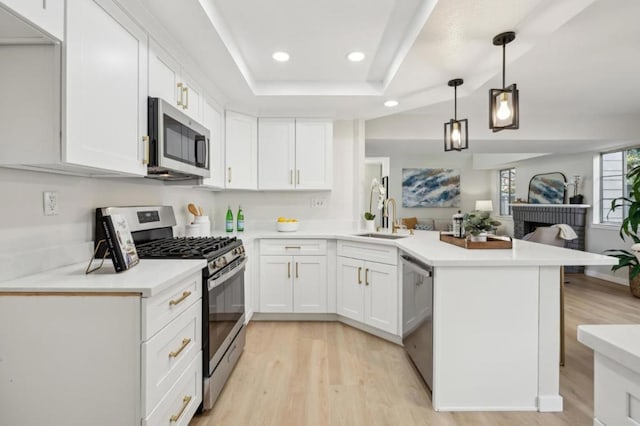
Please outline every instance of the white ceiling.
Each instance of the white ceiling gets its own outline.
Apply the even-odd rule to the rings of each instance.
[[[636,22],[640,12],[640,0],[240,0],[185,0],[180,2],[139,0],[178,41],[228,98],[227,108],[262,115],[326,116],[349,119],[356,118],[372,119],[397,114],[420,115],[431,124],[425,139],[440,139],[442,123],[452,116],[452,89],[446,86],[449,79],[464,78],[465,84],[459,88],[459,115],[470,119],[471,140],[507,142],[513,138],[538,142],[550,138],[539,133],[546,119],[558,120],[551,128],[562,130],[562,119],[566,114],[574,119],[595,116],[632,115],[640,113],[640,26]],[[487,131],[488,88],[500,86],[501,49],[492,45],[492,36],[507,30],[515,30],[518,38],[507,47],[507,84],[517,82],[521,96],[521,131],[493,134]],[[368,56],[362,63],[350,63],[345,56],[352,50],[362,50]],[[292,54],[288,63],[275,63],[270,56],[277,49]],[[389,98],[397,99],[401,104],[392,110],[381,105]],[[566,139],[581,140],[568,132]],[[542,152],[541,145],[531,152]]]

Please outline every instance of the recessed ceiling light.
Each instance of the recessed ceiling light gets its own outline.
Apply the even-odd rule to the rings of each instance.
[[[384,101],[384,106],[389,107],[396,107],[398,105],[398,101],[394,100],[389,100],[385,102]]]
[[[282,51],[277,51],[273,53],[272,58],[277,61],[280,62],[286,62],[290,59],[290,55],[286,52]]]
[[[354,52],[350,52],[347,56],[348,59],[353,62],[359,62],[365,59],[365,55],[363,52],[355,51]]]

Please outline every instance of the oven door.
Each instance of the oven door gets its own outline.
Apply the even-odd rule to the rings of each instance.
[[[210,377],[227,349],[244,324],[245,303],[244,286],[244,275],[247,258],[243,258],[238,264],[233,263],[227,266],[229,272],[218,274],[212,278],[207,279],[207,286],[203,293],[203,350],[204,374]]]

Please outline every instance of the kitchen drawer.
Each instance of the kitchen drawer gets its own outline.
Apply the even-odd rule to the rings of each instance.
[[[200,271],[154,297],[142,299],[142,341],[147,340],[174,319],[187,309],[202,296],[202,277]]]
[[[142,370],[143,402],[142,412],[147,415],[152,410],[185,370],[191,360],[200,352],[202,345],[201,339],[202,329],[202,301],[200,299],[148,341],[142,344]]]
[[[392,265],[397,265],[397,248],[393,246],[378,244],[374,244],[340,240],[337,247],[337,255],[347,257],[377,262]]]
[[[327,251],[327,240],[305,239],[264,239],[260,241],[260,255],[326,255]]]
[[[202,400],[202,352],[200,352],[191,362],[175,384],[162,399],[155,409],[142,422],[142,426],[187,426],[195,413]]]

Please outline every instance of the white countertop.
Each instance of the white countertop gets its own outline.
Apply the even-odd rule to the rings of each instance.
[[[395,246],[422,261],[432,266],[454,266],[458,267],[483,266],[529,266],[533,265],[546,266],[569,265],[613,265],[619,263],[616,258],[608,256],[525,241],[513,238],[513,248],[509,250],[483,249],[466,249],[439,241],[439,231],[414,231],[415,235],[410,235],[403,238],[392,240],[358,236],[353,234],[365,233],[365,230],[344,230],[339,232],[315,231],[282,232],[272,231],[258,231],[230,234],[249,242],[255,239],[308,239],[313,238],[336,239],[355,241]]]
[[[640,373],[640,325],[634,324],[625,324],[623,325],[579,325],[577,333],[578,341],[609,358],[636,372]]]
[[[88,263],[79,263],[24,277],[6,281],[0,283],[0,292],[28,292],[49,293],[80,292],[95,293],[99,292],[112,293],[139,293],[144,297],[151,297],[163,291],[171,284],[202,270],[206,265],[206,260],[170,260],[142,259],[138,265],[126,271],[116,273],[110,260],[108,258],[102,268],[90,274],[84,274]]]

